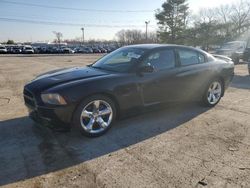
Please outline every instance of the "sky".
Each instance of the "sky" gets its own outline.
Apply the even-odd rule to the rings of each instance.
[[[149,26],[149,31],[155,31],[157,28],[157,23],[155,19],[155,10],[161,7],[162,3],[166,0],[76,0],[72,1],[66,0],[45,0],[41,1],[37,0],[0,0],[0,41],[6,41],[9,39],[20,42],[27,41],[35,42],[40,41],[53,41],[55,37],[52,31],[58,31],[63,33],[63,39],[71,39],[80,38],[82,35],[81,27],[84,27],[85,35],[85,40],[96,39],[104,39],[108,40],[113,39],[118,31],[122,29],[136,29],[145,30],[145,21],[150,21]],[[238,1],[236,0],[188,0],[189,6],[193,13],[198,12],[200,8],[206,8],[218,6],[222,4],[229,4]],[[32,5],[42,5],[40,6],[27,6],[27,4]],[[60,7],[58,8],[50,8],[47,6],[54,7]],[[21,20],[27,22],[19,22]]]

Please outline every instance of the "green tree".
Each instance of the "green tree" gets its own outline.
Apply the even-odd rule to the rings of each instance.
[[[9,40],[5,43],[8,44],[14,44],[14,41],[13,40]]]
[[[162,4],[162,10],[158,10],[158,11],[155,16],[158,21],[159,29],[159,35],[160,39],[162,42],[179,44],[183,43],[184,39],[184,33],[186,29],[187,23],[188,12],[189,6],[188,8],[187,0],[168,0]]]

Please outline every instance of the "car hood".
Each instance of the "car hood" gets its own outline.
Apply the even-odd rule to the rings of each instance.
[[[230,49],[219,49],[218,52],[227,53],[232,53],[237,52],[242,53],[244,50]]]
[[[56,70],[45,73],[38,76],[36,78],[26,85],[26,88],[31,91],[35,93],[40,92],[47,89],[57,85],[62,84],[69,82],[74,81],[96,77],[97,77],[109,74],[108,73],[98,69],[96,69],[89,67],[74,67],[76,68],[72,68],[62,69]]]

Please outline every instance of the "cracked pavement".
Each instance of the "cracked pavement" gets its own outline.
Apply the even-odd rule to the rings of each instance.
[[[92,139],[81,136],[77,130],[65,133],[54,132],[49,129],[34,124],[27,116],[27,112],[22,100],[22,89],[24,84],[40,73],[54,69],[65,67],[80,66],[90,63],[99,57],[99,55],[83,55],[79,56],[34,56],[28,57],[0,56],[0,171],[0,185],[6,187],[95,187],[230,187],[234,188],[241,187],[250,187],[250,76],[248,76],[246,65],[236,65],[235,71],[236,75],[230,87],[221,101],[215,108],[205,108],[195,104],[171,104],[118,121],[108,133],[101,137]],[[10,99],[7,103],[6,98]]]

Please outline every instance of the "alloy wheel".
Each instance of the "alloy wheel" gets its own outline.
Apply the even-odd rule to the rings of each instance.
[[[100,133],[107,129],[110,125],[112,121],[113,117],[113,111],[111,105],[107,102],[103,100],[95,100],[88,103],[83,109],[80,118],[80,122],[82,127],[86,132],[95,134]]]
[[[211,84],[209,87],[207,94],[207,99],[209,103],[209,104],[213,105],[217,103],[220,99],[222,94],[222,87],[220,82],[216,81],[212,83]]]

